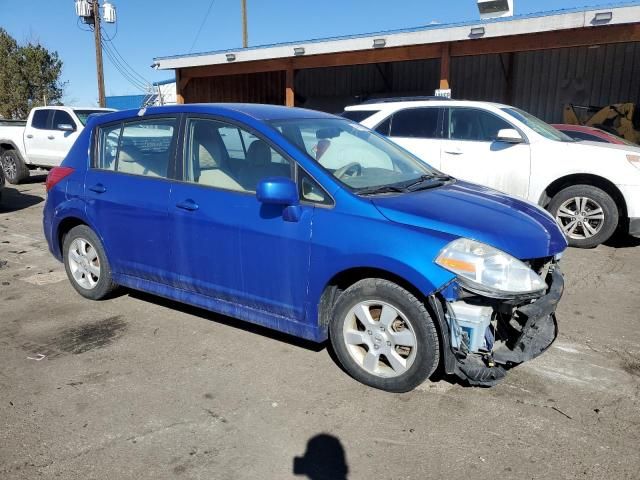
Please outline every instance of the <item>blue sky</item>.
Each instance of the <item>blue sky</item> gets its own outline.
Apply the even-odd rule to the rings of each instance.
[[[249,46],[332,36],[405,28],[429,24],[433,21],[447,23],[477,19],[476,0],[451,0],[447,2],[436,2],[432,0],[397,0],[393,2],[376,0],[247,0],[249,16]],[[64,102],[73,105],[96,105],[97,99],[93,36],[77,26],[73,0],[0,0],[0,25],[19,41],[38,41],[49,49],[57,50],[64,62],[63,80],[68,82]],[[113,42],[122,56],[135,71],[150,82],[173,77],[173,71],[155,71],[150,68],[154,57],[188,53],[193,43],[211,0],[183,0],[179,2],[166,0],[112,0],[118,10],[118,28],[106,27],[107,36],[115,35]],[[215,0],[194,48],[194,52],[241,47],[240,0]],[[516,14],[607,4],[607,0],[515,0]],[[122,76],[105,56],[105,79],[107,95],[139,94],[139,90]]]

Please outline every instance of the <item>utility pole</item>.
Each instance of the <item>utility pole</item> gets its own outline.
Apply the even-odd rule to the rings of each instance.
[[[243,42],[243,48],[247,48],[248,46],[248,34],[247,17],[247,13],[246,0],[241,0],[242,20]]]
[[[92,6],[92,10],[94,25],[94,31],[95,51],[98,88],[99,106],[103,108],[106,106],[105,95],[105,90],[102,53],[101,24],[99,5],[99,0],[93,0]]]

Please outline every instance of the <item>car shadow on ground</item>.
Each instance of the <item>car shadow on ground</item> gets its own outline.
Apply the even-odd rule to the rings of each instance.
[[[40,196],[32,195],[28,193],[19,191],[11,187],[5,187],[2,191],[2,197],[0,201],[0,214],[5,213],[9,213],[25,209],[42,202],[45,200]]]
[[[625,232],[618,232],[607,241],[603,244],[609,247],[616,248],[631,248],[640,246],[640,238],[633,237],[629,235]]]
[[[310,341],[290,335],[242,320],[226,316],[220,314],[179,302],[171,300],[144,292],[122,288],[122,295],[126,294],[132,298],[148,302],[187,314],[196,316],[200,318],[216,322],[228,326],[259,335],[302,348],[316,352],[320,352],[327,346],[328,342],[318,343]]]

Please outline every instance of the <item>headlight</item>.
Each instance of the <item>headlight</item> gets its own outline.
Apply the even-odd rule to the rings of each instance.
[[[626,157],[629,162],[635,167],[639,169],[640,169],[640,156],[638,155],[627,155]]]
[[[448,244],[436,258],[436,263],[446,269],[456,274],[464,285],[474,292],[497,298],[506,298],[519,295],[539,293],[547,287],[544,281],[524,263],[508,254],[488,245],[470,239],[460,238]]]

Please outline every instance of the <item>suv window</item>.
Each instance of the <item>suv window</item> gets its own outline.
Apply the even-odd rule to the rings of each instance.
[[[177,128],[177,118],[164,118],[131,122],[104,127],[100,129],[99,144],[99,156],[96,167],[130,174],[157,177],[167,177],[171,154]]]
[[[70,114],[62,110],[54,110],[53,116],[52,129],[58,129],[58,126],[62,124],[67,124],[72,126],[76,129],[76,125]]]
[[[49,115],[52,111],[48,109],[44,109],[42,110],[36,110],[33,115],[31,125],[33,128],[40,129],[49,129],[50,127],[48,126],[49,122]]]
[[[449,133],[449,138],[456,140],[487,142],[494,142],[499,131],[503,129],[513,129],[514,127],[510,124],[496,115],[487,111],[471,108],[450,108]]]
[[[434,107],[426,107],[422,108],[410,108],[397,112],[392,116],[389,137],[420,138],[427,139],[440,138],[439,120],[442,109]]]
[[[264,178],[272,176],[281,176],[292,178],[291,162],[280,155],[263,140],[240,128],[215,120],[195,118],[189,120],[186,135],[184,161],[184,181],[230,190],[249,192],[255,192],[258,182]]]

